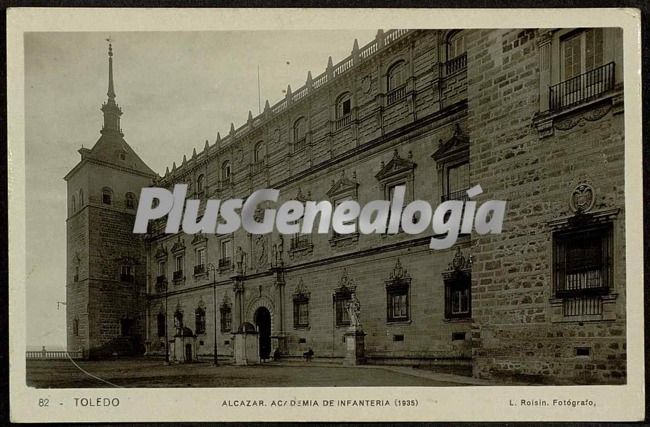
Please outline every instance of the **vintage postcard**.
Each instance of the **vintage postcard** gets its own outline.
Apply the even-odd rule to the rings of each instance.
[[[24,9],[8,10],[8,67],[11,420],[32,422],[149,421],[639,420],[644,419],[640,12],[633,9],[496,10],[252,9]]]

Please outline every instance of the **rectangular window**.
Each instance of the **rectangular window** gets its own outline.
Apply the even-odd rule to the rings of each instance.
[[[601,296],[608,293],[610,289],[612,269],[612,224],[608,224],[554,234],[554,278],[555,296],[564,300],[563,308],[564,316],[593,315],[602,315],[602,307]]]
[[[387,294],[388,301],[387,320],[390,322],[401,321],[405,321],[409,319],[408,310],[408,287],[399,287],[397,288],[388,289]]]
[[[445,281],[445,317],[449,319],[456,318],[466,318],[471,317],[471,277],[467,274],[461,273],[459,276]]]
[[[175,270],[173,274],[173,280],[180,280],[183,278],[184,264],[184,256],[182,255],[177,255],[175,258]]]
[[[467,200],[466,190],[470,187],[469,163],[463,163],[461,164],[452,166],[447,169],[447,184],[445,200]]]
[[[219,267],[223,269],[231,268],[232,262],[232,240],[222,240],[220,243],[220,252]]]
[[[164,261],[160,261],[158,264],[158,275],[164,277],[166,274],[166,262]]]
[[[579,32],[564,39],[561,44],[562,54],[562,71],[563,79],[567,80],[597,68],[604,65],[603,56],[603,30],[599,28]]]
[[[121,266],[120,275],[120,280],[124,282],[133,282],[134,280],[134,274],[133,267],[129,265],[123,265]]]
[[[230,306],[223,306],[220,308],[221,320],[221,332],[227,332],[231,331],[231,325],[232,319],[231,310]]]
[[[336,326],[346,326],[350,325],[350,320],[349,315],[347,309],[347,305],[351,300],[350,294],[343,294],[341,295],[336,295],[335,298],[336,324]]]
[[[195,258],[196,256],[195,263],[196,261],[195,268],[195,274],[197,274],[205,272],[205,248],[197,248],[196,251]]]
[[[295,298],[294,301],[294,327],[307,327],[309,324],[309,300],[305,298]]]

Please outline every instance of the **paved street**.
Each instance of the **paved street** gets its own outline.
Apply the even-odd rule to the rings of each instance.
[[[129,387],[262,387],[285,386],[301,387],[326,386],[454,386],[476,384],[471,378],[438,373],[405,367],[381,367],[377,366],[347,367],[335,365],[296,363],[270,364],[243,367],[224,364],[216,367],[207,362],[201,363],[165,366],[162,360],[134,359],[132,360],[97,361],[43,360],[27,360],[27,384],[32,387],[47,388],[85,388],[118,386]]]

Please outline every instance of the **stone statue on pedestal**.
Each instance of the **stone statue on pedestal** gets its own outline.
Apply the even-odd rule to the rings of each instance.
[[[350,328],[360,328],[361,325],[360,320],[360,310],[361,306],[359,301],[356,295],[356,293],[352,293],[350,302],[347,305],[346,309],[347,309],[350,321]]]

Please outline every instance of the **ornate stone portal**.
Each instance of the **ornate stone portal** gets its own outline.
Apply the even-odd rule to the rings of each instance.
[[[350,321],[350,325],[347,332],[345,334],[346,350],[344,362],[345,365],[357,365],[365,363],[365,334],[363,331],[360,318],[361,305],[355,293],[353,291],[350,301],[347,303],[346,308]]]

